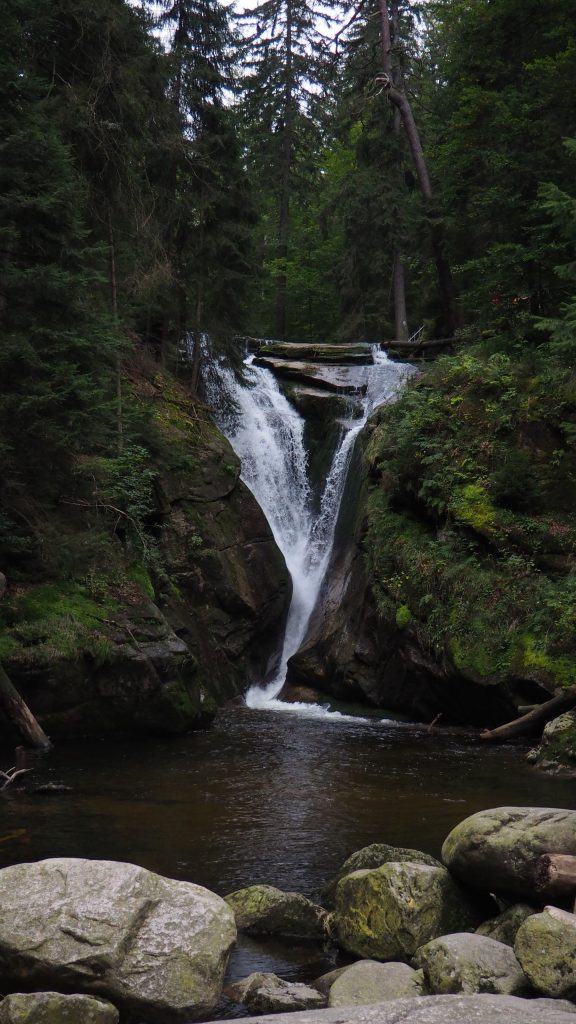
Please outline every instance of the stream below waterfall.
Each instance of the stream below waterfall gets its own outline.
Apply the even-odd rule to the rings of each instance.
[[[208,729],[184,737],[119,743],[86,741],[57,746],[28,779],[28,792],[3,796],[1,809],[0,866],[54,856],[74,856],[134,862],[168,876],[200,883],[221,894],[258,882],[315,896],[351,852],[375,841],[421,849],[437,857],[447,832],[467,815],[490,806],[514,804],[576,807],[574,780],[543,776],[523,761],[524,747],[487,747],[466,731],[433,730],[367,719],[318,720],[251,709],[239,703],[222,710]],[[291,980],[309,980],[332,967],[333,957],[319,946],[271,943],[242,937],[230,964],[230,977],[238,978],[258,969],[271,970]],[[65,784],[71,792],[43,794],[31,792],[34,786],[48,783]]]

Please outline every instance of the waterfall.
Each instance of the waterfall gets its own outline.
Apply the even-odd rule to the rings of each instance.
[[[308,475],[308,461],[304,441],[304,420],[288,400],[270,370],[254,365],[252,355],[245,361],[244,382],[240,382],[232,370],[221,363],[212,365],[205,381],[208,399],[213,408],[216,421],[241,460],[241,477],[253,493],[265,513],[277,544],[283,554],[293,582],[293,594],[286,627],[281,658],[273,679],[249,689],[246,699],[248,706],[302,711],[308,714],[326,713],[316,706],[283,704],[275,699],[285,680],[288,660],[301,646],[317,599],[331,554],[336,523],[354,443],[372,411],[395,396],[414,369],[410,366],[392,362],[374,345],[372,366],[348,367],[349,384],[364,391],[364,396],[351,398],[351,406],[362,403],[362,415],[345,422],[322,493],[319,510],[314,509]]]

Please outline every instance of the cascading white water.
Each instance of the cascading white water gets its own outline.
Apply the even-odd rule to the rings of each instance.
[[[344,424],[322,494],[319,511],[314,510],[308,476],[308,460],[303,438],[305,422],[283,394],[271,370],[252,365],[253,356],[247,359],[245,369],[247,384],[240,383],[231,369],[221,365],[214,367],[206,386],[217,422],[230,441],[242,464],[241,476],[256,498],[264,512],[292,577],[293,594],[287,622],[281,658],[274,678],[262,686],[251,686],[246,698],[248,706],[300,711],[309,714],[325,714],[325,710],[315,706],[286,704],[275,699],[285,680],[288,660],[300,647],[316,602],[331,554],[335,528],[354,442],[370,414],[378,405],[391,400],[414,369],[409,366],[392,362],[375,346],[373,352],[374,366],[350,367],[347,375],[351,386],[366,389],[363,398],[354,397],[354,404],[362,403],[362,416]]]

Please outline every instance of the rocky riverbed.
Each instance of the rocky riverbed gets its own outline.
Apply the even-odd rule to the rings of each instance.
[[[422,1024],[506,1021],[510,1024],[562,1024],[576,1018],[576,884],[541,876],[542,857],[561,856],[567,864],[576,858],[576,811],[551,808],[503,807],[479,812],[459,823],[445,839],[440,861],[418,851],[376,844],[355,853],[324,888],[322,904],[268,885],[254,885],[222,898],[200,886],[168,879],[130,864],[63,858],[9,867],[0,872],[0,974],[5,997],[0,1003],[0,1024],[129,1024],[177,1024],[224,1015],[288,1013],[294,1024],[321,1024],[349,1020]],[[305,985],[260,971],[226,986],[225,967],[238,932],[259,936],[262,941],[321,941],[339,948],[349,962]]]

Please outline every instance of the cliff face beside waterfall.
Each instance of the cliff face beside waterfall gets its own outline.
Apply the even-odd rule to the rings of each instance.
[[[574,407],[570,372],[514,362],[501,355],[489,358],[469,353],[439,362],[408,388],[398,403],[380,409],[363,435],[356,476],[343,507],[346,512],[324,590],[307,639],[289,665],[289,681],[347,700],[365,700],[427,722],[440,712],[445,720],[486,725],[513,717],[518,706],[538,702],[576,680],[573,583],[576,546],[573,431]]]
[[[51,736],[145,732],[181,732],[210,717],[218,703],[244,690],[250,678],[261,678],[280,645],[291,592],[290,577],[262,511],[239,475],[239,460],[202,405],[194,402],[171,378],[155,370],[138,375],[132,383],[142,400],[151,408],[163,448],[158,450],[151,503],[145,517],[147,555],[119,530],[111,538],[103,530],[107,515],[106,482],[94,476],[88,490],[80,490],[68,504],[56,503],[44,513],[52,535],[59,534],[61,549],[78,552],[66,573],[58,578],[46,571],[35,585],[10,576],[8,592],[1,604],[0,655],[11,678]],[[83,552],[95,552],[86,571]],[[101,506],[94,510],[96,493]]]

